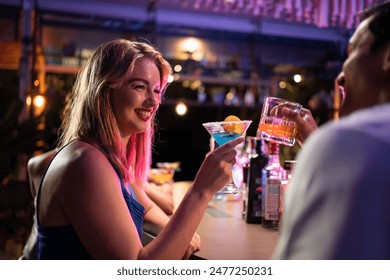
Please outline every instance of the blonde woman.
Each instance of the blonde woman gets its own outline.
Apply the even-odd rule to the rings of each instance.
[[[134,199],[131,188],[144,189],[150,165],[153,136],[154,118],[167,85],[167,78],[171,71],[171,67],[158,51],[149,44],[119,39],[100,45],[78,76],[70,99],[70,108],[64,118],[59,151],[50,164],[44,176],[38,191],[37,200],[38,241],[37,250],[39,259],[175,259],[188,258],[194,249],[189,244],[209,202],[215,193],[231,179],[231,169],[235,162],[236,153],[234,147],[243,141],[242,137],[226,144],[213,151],[204,161],[183,201],[168,223],[155,239],[144,248],[141,243],[142,223],[150,212]]]

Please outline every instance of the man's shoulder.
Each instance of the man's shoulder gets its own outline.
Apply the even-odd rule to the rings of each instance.
[[[339,121],[330,121],[322,126],[318,129],[319,137],[331,138],[336,137],[350,137],[358,135],[363,138],[365,137],[373,139],[375,138],[390,139],[390,103],[364,109],[360,110],[350,115],[340,119]]]

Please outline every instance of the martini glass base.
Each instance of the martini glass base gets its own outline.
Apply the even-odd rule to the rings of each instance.
[[[224,186],[225,187],[216,193],[219,194],[235,194],[242,193],[243,191],[242,189],[238,187],[232,182],[231,182]]]

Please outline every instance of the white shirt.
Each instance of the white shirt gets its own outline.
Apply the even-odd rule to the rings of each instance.
[[[274,255],[274,259],[390,259],[390,103],[358,111],[334,123],[325,124],[308,138],[298,155],[291,184],[286,194],[285,210],[281,228],[281,236]]]

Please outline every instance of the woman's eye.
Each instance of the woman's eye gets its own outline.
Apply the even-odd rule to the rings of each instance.
[[[140,90],[145,90],[146,88],[146,86],[141,84],[133,84],[133,86],[131,86],[135,89]]]

